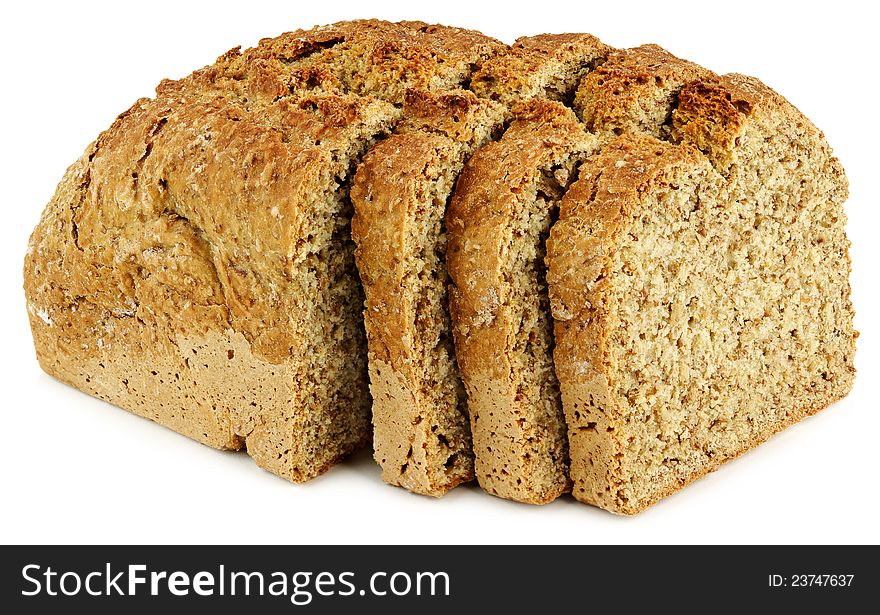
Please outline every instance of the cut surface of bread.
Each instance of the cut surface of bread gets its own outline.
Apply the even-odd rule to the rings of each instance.
[[[459,172],[472,152],[490,140],[503,123],[504,108],[465,90],[426,93],[410,89],[404,107],[404,119],[392,136],[376,145],[365,158],[356,175],[351,194],[356,214],[352,225],[358,268],[367,295],[364,316],[368,340],[370,380],[373,399],[374,451],[385,481],[425,495],[440,495],[473,477],[473,456],[463,390],[457,370],[448,313],[445,258],[446,238],[443,221],[447,202]]]
[[[855,337],[848,279],[850,266],[842,205],[847,193],[846,177],[820,132],[783,98],[753,78],[731,75],[696,79],[679,91],[667,132],[672,144],[644,134],[623,134],[582,167],[579,179],[566,194],[548,243],[548,280],[556,334],[555,362],[568,424],[573,493],[578,499],[618,513],[633,514],[761,442],[787,426],[845,396],[852,384]]]
[[[536,504],[550,501],[568,489],[566,433],[552,358],[553,340],[544,269],[544,243],[558,203],[580,158],[597,145],[596,139],[586,132],[572,111],[555,101],[532,99],[514,108],[514,121],[501,139],[480,149],[466,165],[447,213],[448,250],[447,263],[451,279],[450,304],[458,362],[467,394],[478,480],[482,488],[497,496]]]
[[[45,371],[76,387],[218,448],[245,448],[260,466],[295,482],[313,477],[370,439],[370,409],[361,305],[364,299],[355,268],[348,183],[363,152],[394,129],[405,87],[454,88],[467,80],[478,64],[505,46],[475,32],[426,24],[365,21],[345,23],[282,35],[243,52],[236,48],[184,80],[162,82],[154,99],[139,101],[116,121],[67,172],[32,237],[25,263],[25,288],[38,358]]]

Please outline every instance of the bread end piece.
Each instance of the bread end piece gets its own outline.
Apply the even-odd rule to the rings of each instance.
[[[853,385],[855,340],[849,281],[850,263],[843,205],[847,192],[845,176],[820,132],[783,98],[753,78],[735,75],[696,81],[684,87],[672,119],[672,145],[646,136],[622,136],[582,168],[581,176],[563,200],[560,216],[548,242],[549,285],[556,330],[555,360],[568,424],[575,498],[620,514],[635,514],[790,425],[844,397]]]
[[[246,449],[261,467],[297,483],[315,476],[369,440],[369,396],[367,392],[365,345],[357,305],[362,298],[354,269],[353,243],[332,238],[349,236],[344,196],[335,177],[345,177],[352,157],[389,129],[400,113],[387,102],[331,96],[280,102],[274,107],[300,139],[320,129],[329,151],[294,141],[265,126],[271,121],[224,98],[179,84],[166,84],[154,100],[141,100],[119,118],[67,172],[31,237],[24,265],[25,290],[37,355],[46,372],[80,389],[216,448]]]

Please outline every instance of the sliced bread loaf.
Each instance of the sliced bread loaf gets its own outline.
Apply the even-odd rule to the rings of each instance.
[[[514,121],[500,140],[479,150],[466,165],[447,213],[448,250],[447,263],[452,283],[449,296],[458,363],[467,393],[478,481],[488,493],[524,502],[541,503],[552,500],[568,488],[566,431],[552,358],[553,340],[544,269],[544,243],[558,204],[581,157],[593,151],[598,141],[586,132],[573,113],[559,102],[533,99],[514,108]]]
[[[582,167],[580,178],[566,194],[548,244],[548,280],[556,333],[555,361],[568,425],[573,491],[576,498],[618,513],[633,514],[770,437],[774,433],[844,396],[852,386],[855,332],[848,279],[850,265],[842,205],[848,191],[844,174],[821,133],[788,102],[752,77],[698,77],[680,91],[664,132],[647,131],[671,139],[671,144],[643,134],[624,134]],[[663,115],[651,106],[664,98],[650,95],[644,108],[646,118]]]
[[[505,46],[477,33],[423,23],[352,22],[281,35],[243,53],[235,48],[211,65],[178,82],[162,82],[154,99],[139,101],[113,124],[67,172],[32,237],[25,263],[25,288],[38,358],[47,372],[72,385],[215,447],[245,448],[260,466],[296,482],[312,477],[369,440],[370,409],[361,308],[363,297],[355,268],[350,229],[349,181],[362,154],[377,140],[393,130],[406,87],[453,88],[467,81],[478,64]]]
[[[589,35],[544,35],[518,40],[511,48],[471,30],[369,19],[284,34],[243,52],[237,47],[187,78],[160,83],[155,98],[140,100],[114,122],[66,173],[31,238],[25,262],[25,290],[37,355],[45,371],[70,384],[217,448],[246,449],[259,465],[294,482],[312,478],[371,438],[361,279],[365,285],[376,451],[386,482],[437,496],[475,474],[489,493],[525,502],[549,502],[572,485],[576,498],[622,514],[636,512],[845,394],[852,385],[854,345],[845,218],[846,178],[820,132],[782,97],[751,77],[717,75],[651,45],[615,52]]]

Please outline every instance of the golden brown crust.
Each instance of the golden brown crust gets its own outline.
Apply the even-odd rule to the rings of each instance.
[[[824,141],[824,137],[818,129],[790,103],[756,78],[738,74],[729,74],[718,77],[709,77],[691,82],[681,89],[673,116],[672,139],[687,142],[699,148],[719,170],[726,172],[737,159],[737,138],[741,136],[749,123],[768,119],[778,126],[786,124],[788,130],[803,131],[804,135]]]
[[[686,84],[695,80],[709,78],[713,73],[693,63],[680,59],[656,45],[645,45],[636,48],[616,51],[610,54],[605,62],[587,75],[580,83],[575,100],[575,107],[579,115],[590,130],[600,133],[642,132],[660,138],[668,137],[669,115],[674,105],[679,90]]]
[[[522,99],[537,97],[567,101],[585,73],[602,62],[613,49],[589,34],[543,34],[519,39],[504,53],[500,53],[485,63],[473,77],[471,87],[477,95],[493,99],[511,107]]]

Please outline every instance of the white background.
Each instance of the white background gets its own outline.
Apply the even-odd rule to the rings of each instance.
[[[5,4],[0,35],[3,74],[0,100],[2,205],[0,248],[2,416],[0,542],[273,543],[878,543],[878,489],[880,326],[878,322],[878,157],[876,15],[869,15],[871,3],[699,2],[457,2],[268,2],[245,0],[198,3],[154,0],[93,5],[77,1],[41,6],[29,1]],[[367,451],[307,484],[295,486],[258,469],[245,454],[217,452],[58,383],[38,369],[27,324],[21,270],[27,238],[63,172],[93,138],[138,97],[149,96],[162,77],[180,77],[212,61],[225,50],[289,30],[350,18],[373,17],[418,19],[475,28],[508,42],[520,35],[585,30],[620,48],[652,41],[718,72],[737,71],[756,75],[790,99],[825,132],[848,173],[852,192],[847,206],[854,267],[852,282],[859,331],[856,386],[850,396],[636,517],[623,519],[564,498],[541,508],[494,499],[473,486],[460,487],[439,501],[384,485]]]

